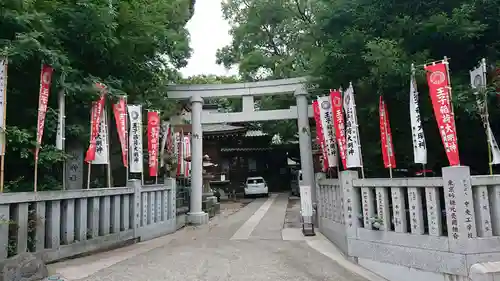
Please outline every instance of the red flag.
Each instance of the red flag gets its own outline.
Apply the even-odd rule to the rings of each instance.
[[[313,108],[314,116],[316,127],[316,141],[319,145],[322,153],[323,163],[323,172],[326,172],[328,169],[328,161],[326,149],[324,139],[321,120],[320,119],[320,111],[318,102],[317,100],[312,102],[314,103],[312,104]]]
[[[160,123],[159,116],[158,112],[154,111],[148,111],[147,120],[148,118],[148,146],[149,162],[148,160],[149,166],[149,175],[153,177],[158,176],[158,159],[159,139]]]
[[[121,146],[122,155],[122,159],[124,167],[128,167],[128,150],[127,139],[128,141],[127,134],[127,116],[126,111],[127,105],[125,97],[121,97],[117,103],[113,105],[113,110],[117,128],[119,139]]]
[[[330,95],[332,106],[334,124],[337,142],[339,149],[339,151],[343,166],[345,170],[347,169],[346,160],[347,150],[345,132],[345,126],[342,108],[343,105],[342,100],[341,92],[336,90],[331,90]]]
[[[429,88],[429,92],[433,106],[436,119],[442,140],[450,165],[453,166],[460,165],[459,152],[458,148],[456,130],[453,110],[452,108],[449,79],[447,68],[447,63],[442,62],[437,64],[428,65],[424,67],[427,71],[427,80]]]
[[[96,87],[101,91],[101,95],[98,101],[94,101],[91,112],[91,129],[90,144],[88,149],[86,153],[85,162],[89,163],[95,159],[96,145],[96,139],[99,133],[100,121],[101,117],[104,107],[105,103],[106,89],[105,85],[100,83],[96,83]]]
[[[385,168],[396,168],[395,156],[390,125],[389,120],[388,111],[385,103],[381,95],[380,97],[379,106],[380,127],[381,141],[383,159]]]
[[[191,157],[191,134],[189,133],[187,137],[184,137],[185,153],[186,155],[184,156],[192,158]],[[190,176],[191,166],[191,162],[187,161],[186,163],[185,161],[185,165],[184,169],[185,169],[184,173],[185,177],[189,177]]]
[[[53,72],[53,68],[47,65],[42,65],[40,79],[39,104],[38,109],[37,132],[37,145],[35,149],[35,161],[38,161],[39,150],[42,140],[44,129],[44,125],[47,109],[47,107],[50,90],[51,81]]]

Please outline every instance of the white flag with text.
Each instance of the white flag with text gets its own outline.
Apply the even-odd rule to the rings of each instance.
[[[335,133],[334,128],[333,113],[331,103],[330,96],[324,96],[318,98],[318,104],[322,129],[328,162],[328,167],[337,167],[338,163],[337,148]]]
[[[419,94],[417,90],[417,87],[414,73],[412,73],[410,80],[410,118],[411,124],[413,145],[414,163],[423,164],[427,164],[427,154],[425,137],[423,128],[421,118],[419,107]]]
[[[109,153],[108,136],[107,117],[106,110],[103,110],[101,114],[99,129],[99,133],[96,138],[96,149],[95,158],[92,162],[92,164],[109,164]]]
[[[486,61],[483,59],[478,67],[470,71],[470,80],[472,89],[475,91],[476,101],[479,114],[482,120],[484,126],[486,130],[487,140],[490,147],[492,156],[492,160],[490,164],[495,165],[500,164],[500,150],[490,126],[488,110],[487,104],[486,89]]]
[[[132,173],[143,173],[143,145],[142,122],[142,105],[127,105],[130,120],[129,143],[129,171]]]
[[[347,168],[357,168],[363,166],[362,161],[361,145],[359,136],[359,132],[357,118],[356,108],[354,96],[354,90],[351,82],[349,87],[344,93],[343,101],[344,103],[343,105],[345,113],[346,120],[345,121],[346,143],[346,164]]]

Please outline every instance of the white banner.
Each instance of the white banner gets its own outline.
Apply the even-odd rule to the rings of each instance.
[[[163,167],[165,163],[165,148],[169,131],[170,125],[168,122],[163,121],[161,125],[161,132],[160,151],[160,167]]]
[[[127,105],[130,120],[129,143],[129,153],[130,157],[129,164],[129,172],[134,173],[143,173],[143,145],[142,122],[142,105]]]
[[[92,164],[109,164],[109,153],[108,138],[108,134],[107,117],[106,110],[103,110],[101,114],[99,129],[99,133],[96,138],[96,149],[95,158]]]
[[[322,128],[326,149],[326,154],[328,161],[328,167],[337,167],[338,163],[337,149],[335,133],[334,128],[333,117],[333,113],[330,98],[329,96],[324,96],[318,98],[319,111]]]
[[[415,74],[412,72],[410,80],[410,118],[411,124],[413,145],[414,163],[423,164],[427,164],[427,154],[425,137],[424,132],[422,125],[420,112],[419,107],[419,94],[417,90],[417,86],[415,78]]]
[[[60,90],[59,92],[58,101],[59,106],[58,119],[57,131],[56,140],[56,148],[60,150],[64,150],[64,143],[65,135],[64,137],[65,119],[65,94],[64,90]]]
[[[346,164],[347,168],[351,168],[362,167],[362,163],[361,146],[359,136],[358,124],[357,119],[356,108],[354,96],[354,90],[351,82],[349,87],[344,93],[343,101],[344,103],[343,105],[345,113],[346,118],[345,122],[346,142],[347,149],[346,147]]]
[[[490,164],[495,165],[500,164],[500,150],[497,143],[490,126],[486,94],[485,90],[486,84],[486,61],[487,60],[483,59],[478,67],[470,71],[470,78],[471,86],[475,91],[477,105],[479,113],[486,131],[488,144],[491,148],[492,160]]]
[[[490,126],[489,122],[488,121],[487,128],[488,140],[490,144],[492,153],[492,159],[491,164],[494,165],[500,164],[500,150],[497,143]]]
[[[7,81],[7,68],[8,62],[5,57],[0,57],[0,155],[5,155],[4,151],[5,139],[5,128],[6,126],[5,121],[5,117],[6,97],[7,91],[6,93]]]

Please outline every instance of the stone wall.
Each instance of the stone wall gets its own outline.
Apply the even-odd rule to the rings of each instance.
[[[400,280],[401,274],[412,274],[412,280],[432,281],[437,280],[468,280],[471,273],[471,266],[478,263],[500,260],[500,176],[470,176],[469,167],[445,167],[442,178],[359,179],[355,171],[342,171],[339,179],[326,179],[318,181],[318,210],[320,221],[320,231],[341,249],[346,255],[367,268],[390,280]]]
[[[46,262],[51,262],[89,252],[106,249],[121,244],[150,239],[176,231],[178,227],[176,219],[176,185],[174,179],[167,179],[165,185],[152,185],[142,186],[138,180],[130,180],[127,187],[96,189],[10,193],[5,193],[0,196],[0,263],[17,254],[31,252]]]

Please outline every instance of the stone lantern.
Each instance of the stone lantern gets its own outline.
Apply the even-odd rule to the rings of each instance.
[[[210,186],[210,182],[214,179],[215,175],[214,174],[214,169],[219,165],[212,162],[210,157],[204,154],[202,162],[203,172],[202,170],[203,176],[203,189],[202,200],[205,211],[211,216],[215,215],[220,210],[219,204],[217,198],[214,194]],[[185,161],[191,162],[191,156],[185,157]]]

